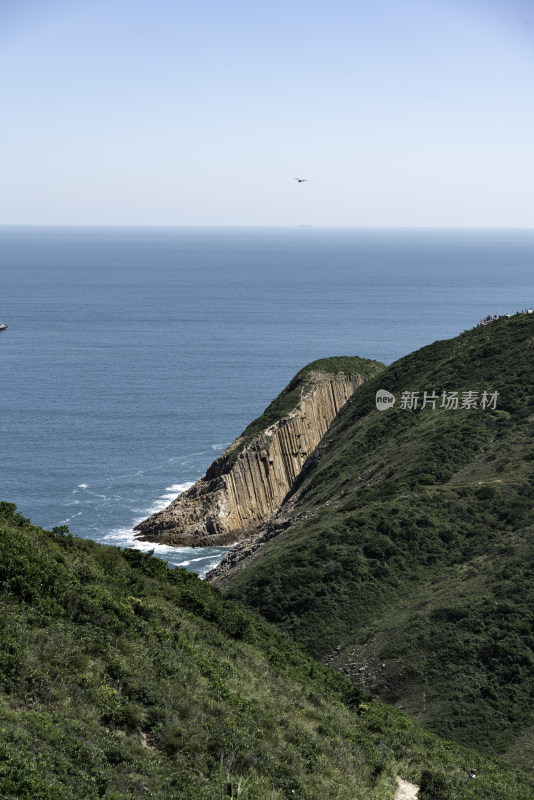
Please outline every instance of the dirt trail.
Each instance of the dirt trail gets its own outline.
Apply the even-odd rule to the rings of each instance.
[[[416,800],[419,789],[417,785],[408,782],[404,780],[397,776],[397,789],[395,795],[394,800]]]

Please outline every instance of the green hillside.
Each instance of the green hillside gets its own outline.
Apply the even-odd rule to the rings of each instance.
[[[371,693],[404,709],[435,732],[490,752],[501,753],[534,770],[534,534],[534,318],[518,315],[431,345],[398,361],[360,388],[338,417],[315,454],[306,463],[298,486],[286,503],[285,515],[299,520],[263,546],[261,557],[242,564],[218,582],[220,587],[281,626],[315,656],[342,670]],[[440,409],[443,392],[479,392],[477,409]],[[384,388],[396,396],[395,408],[377,412],[374,393]],[[418,409],[400,408],[402,392],[420,392]],[[499,392],[495,409],[479,407],[483,392]],[[420,408],[424,392],[437,394],[436,408]]]
[[[466,800],[528,800],[534,790],[532,778],[502,763],[440,740],[399,711],[368,699],[347,678],[318,664],[286,636],[194,576],[135,550],[122,551],[72,537],[64,527],[48,532],[31,525],[9,503],[0,503],[0,797],[4,800],[78,800],[149,798],[159,800],[324,800],[392,800],[396,775],[421,784],[420,800]],[[478,769],[477,782],[466,780],[472,766]]]

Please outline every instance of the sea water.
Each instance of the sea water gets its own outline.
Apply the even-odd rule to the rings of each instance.
[[[16,503],[23,514],[46,529],[65,523],[75,535],[122,546],[150,549],[170,563],[204,575],[229,548],[177,549],[134,541],[133,527],[201,477],[213,459],[257,416],[302,366],[314,359],[336,355],[357,355],[389,363],[434,340],[455,336],[488,314],[514,313],[534,303],[534,231],[295,229],[76,228],[0,227],[0,321],[10,326],[0,334],[0,499]]]

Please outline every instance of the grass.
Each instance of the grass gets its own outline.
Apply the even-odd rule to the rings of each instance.
[[[403,358],[364,384],[338,416],[315,454],[306,462],[288,512],[300,519],[262,547],[262,557],[223,578],[218,585],[231,597],[245,602],[289,633],[317,658],[326,658],[374,694],[406,709],[436,733],[493,753],[503,753],[534,770],[534,757],[526,753],[524,733],[534,726],[532,674],[534,663],[533,523],[534,459],[534,319],[519,315],[424,348]],[[398,401],[402,391],[498,391],[496,410],[401,410]],[[396,395],[397,407],[382,413],[375,410],[374,395],[382,387]]]
[[[493,758],[483,757],[455,744],[444,742],[414,723],[405,713],[369,699],[345,677],[321,665],[283,633],[193,575],[133,549],[124,551],[75,538],[63,526],[49,532],[31,525],[10,503],[0,503],[0,796],[5,800],[42,800],[154,798],[158,800],[283,800],[320,800],[391,800],[397,774],[431,787],[439,785],[442,800],[479,798],[525,800],[533,795],[533,778]],[[475,788],[465,778],[474,763],[481,777]]]

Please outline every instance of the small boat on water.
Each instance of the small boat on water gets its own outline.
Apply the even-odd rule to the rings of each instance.
[[[8,325],[3,323],[0,323],[0,331],[4,330],[8,328]]]

